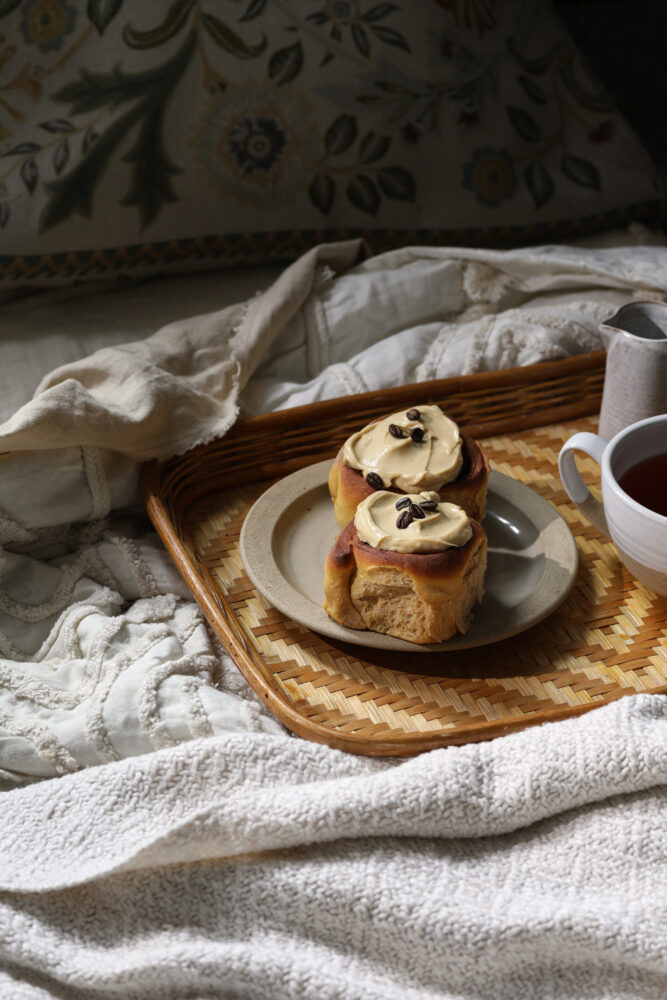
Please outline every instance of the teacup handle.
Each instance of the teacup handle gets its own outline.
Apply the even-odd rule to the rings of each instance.
[[[574,451],[578,449],[583,451],[600,464],[607,442],[599,436],[588,432],[580,432],[573,435],[563,446],[559,454],[559,468],[560,476],[566,491],[571,500],[576,504],[588,519],[601,533],[609,538],[609,530],[602,505],[592,496],[583,481],[576,465]]]

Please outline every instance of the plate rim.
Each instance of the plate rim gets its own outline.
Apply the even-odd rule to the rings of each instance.
[[[370,630],[358,630],[347,628],[329,618],[323,608],[300,593],[284,575],[274,557],[274,536],[278,523],[293,503],[306,493],[325,486],[331,461],[325,460],[305,467],[280,479],[259,496],[244,519],[239,538],[239,552],[245,569],[254,587],[278,611],[317,634],[361,647],[395,651],[430,653],[456,651],[494,644],[526,631],[550,615],[563,601],[573,585],[578,569],[578,552],[575,540],[566,521],[551,503],[524,483],[496,470],[490,470],[489,489],[514,503],[538,529],[540,537],[544,538],[549,526],[553,526],[546,536],[547,543],[554,547],[561,546],[562,559],[549,558],[553,553],[550,547],[545,548],[545,566],[533,590],[518,606],[537,604],[536,609],[527,621],[511,626],[500,635],[489,638],[482,636],[466,638],[469,634],[458,635],[441,643],[422,645]],[[297,617],[289,603],[283,600],[281,594],[284,590],[294,596],[298,604],[304,602],[322,612],[322,627],[314,624],[311,617]],[[558,588],[553,589],[555,565],[567,574]],[[269,572],[256,574],[254,553],[261,546],[262,558],[257,560],[261,569],[269,567]],[[548,597],[550,584],[553,596]]]

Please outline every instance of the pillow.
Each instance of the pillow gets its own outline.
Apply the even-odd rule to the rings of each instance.
[[[411,243],[511,245],[564,238],[635,220],[653,220],[660,209],[659,188],[652,164],[627,124],[587,72],[548,4],[538,0],[415,0],[401,4],[378,0],[239,0],[218,5],[211,0],[88,0],[0,0],[0,279],[7,284],[48,283],[119,273],[138,275],[182,268],[289,259],[318,242],[362,235],[376,252]]]

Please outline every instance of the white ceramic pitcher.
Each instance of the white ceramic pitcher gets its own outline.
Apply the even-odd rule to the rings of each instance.
[[[606,368],[599,426],[599,434],[609,442],[620,430],[640,420],[667,412],[667,303],[651,302],[637,302],[624,305],[608,320],[600,325],[600,333],[607,352]]]

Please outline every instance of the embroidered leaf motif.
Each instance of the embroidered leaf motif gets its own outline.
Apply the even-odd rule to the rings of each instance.
[[[530,98],[536,103],[542,105],[546,103],[547,99],[541,87],[530,77],[523,75],[518,75],[517,79],[526,94]]]
[[[381,200],[377,187],[369,177],[361,174],[357,174],[350,181],[347,187],[347,196],[351,203],[361,210],[370,214],[375,214],[379,207]]]
[[[301,43],[298,41],[292,45],[276,51],[270,59],[268,69],[269,77],[278,85],[284,84],[296,78],[302,69],[303,63],[303,49]]]
[[[5,151],[2,155],[4,157],[16,155],[20,155],[40,150],[41,146],[33,142],[24,142]]]
[[[561,161],[561,168],[566,177],[579,186],[600,190],[600,178],[597,168],[589,161],[570,155],[564,155]]]
[[[123,40],[131,47],[137,49],[146,49],[161,45],[176,35],[187,21],[196,0],[176,0],[170,6],[164,19],[156,28],[144,31],[139,31],[135,29],[128,23],[123,30]]]
[[[30,195],[34,192],[39,176],[39,171],[34,158],[30,158],[23,163],[20,172],[21,177]]]
[[[333,180],[328,174],[319,173],[313,179],[309,187],[308,192],[312,202],[325,214],[329,212],[333,203],[335,195],[335,185]]]
[[[361,55],[368,56],[370,52],[370,46],[365,30],[358,24],[353,22],[351,25],[351,32],[354,43]]]
[[[546,53],[539,57],[534,58],[530,58],[522,54],[518,48],[515,38],[509,37],[507,44],[511,53],[524,70],[534,74],[541,74],[550,68],[556,56],[567,48],[567,43],[564,39],[560,39],[553,43]]]
[[[110,161],[127,135],[139,125],[134,145],[124,159],[131,164],[130,187],[122,204],[136,205],[143,225],[149,225],[165,201],[176,200],[169,177],[178,170],[170,161],[164,149],[163,122],[166,107],[173,91],[188,66],[196,47],[196,33],[190,30],[179,50],[166,62],[148,71],[124,75],[118,67],[110,74],[81,72],[80,79],[64,87],[55,97],[74,102],[71,114],[104,106],[115,107],[132,101],[131,106],[98,137],[89,129],[83,142],[84,154],[71,172],[46,184],[48,199],[39,218],[42,231],[62,222],[77,212],[87,218],[91,216],[95,190]]]
[[[384,136],[378,136],[373,132],[368,132],[362,139],[360,145],[360,159],[362,163],[370,163],[379,159],[387,153],[391,144],[391,138]]]
[[[202,21],[210,36],[221,48],[240,59],[251,59],[257,57],[266,49],[267,43],[266,37],[262,35],[260,42],[253,46],[247,43],[223,22],[218,18],[205,12],[202,16]]]
[[[51,133],[65,133],[74,131],[74,125],[65,119],[53,119],[51,120],[40,123],[40,127]]]
[[[91,144],[98,138],[97,132],[92,128],[87,129],[84,136],[82,144],[82,152],[85,153],[88,149]]]
[[[161,134],[162,124],[162,113],[158,112],[144,117],[134,145],[122,159],[133,165],[130,188],[120,204],[138,207],[142,228],[148,226],[158,214],[164,202],[174,202],[176,197],[171,184],[170,176],[181,172],[170,160],[163,145]]]
[[[242,21],[249,21],[259,16],[263,11],[268,0],[252,0],[245,12],[239,20]]]
[[[0,0],[0,17],[3,17],[10,13],[18,7],[23,0]]]
[[[64,138],[57,146],[54,152],[53,161],[54,169],[56,174],[60,174],[68,162],[70,154],[70,149],[68,139]]]
[[[168,61],[152,69],[133,73],[123,73],[119,66],[115,66],[111,72],[102,72],[98,73],[81,69],[79,78],[69,83],[54,95],[55,99],[71,105],[70,111],[72,115],[83,114],[106,107],[114,109],[122,104],[151,95],[161,97],[170,93],[181,74],[194,49],[195,35],[192,31],[186,38],[182,48]]]
[[[377,179],[382,192],[388,197],[397,200],[414,201],[416,192],[415,182],[413,176],[406,170],[400,167],[388,167],[379,170]]]
[[[512,106],[508,106],[506,110],[512,124],[518,133],[524,140],[532,142],[540,140],[541,132],[539,125],[529,113],[518,107]]]
[[[94,25],[97,29],[101,36],[105,29],[118,13],[122,6],[123,0],[88,0],[87,9],[88,18]]]
[[[541,162],[537,161],[530,164],[524,171],[524,179],[535,204],[535,208],[539,208],[550,199],[554,192],[555,186],[552,177]]]
[[[390,82],[377,80],[374,85],[379,89],[387,93],[404,96],[417,97],[418,95],[404,86]]]
[[[357,136],[357,124],[356,119],[352,116],[347,114],[343,114],[334,121],[327,131],[324,139],[325,147],[328,153],[332,155],[337,155],[347,150],[354,142]]]
[[[124,137],[131,124],[135,124],[138,117],[135,110],[114,122],[90,148],[85,156],[69,174],[45,185],[49,198],[42,211],[40,218],[40,230],[48,229],[64,221],[76,212],[87,218],[91,218],[93,197],[96,185],[119,143]]]
[[[409,52],[410,48],[404,36],[394,29],[380,25],[373,25],[372,29],[376,37],[386,44],[392,45]]]
[[[370,23],[382,19],[388,14],[399,9],[397,5],[390,3],[380,3],[363,14],[361,16],[362,20]]]
[[[79,70],[81,78],[71,81],[54,94],[55,99],[71,104],[71,114],[76,115],[86,113],[107,106],[114,108],[124,101],[132,99],[136,94],[128,78],[122,74],[116,66],[110,73],[97,73],[83,69]]]

